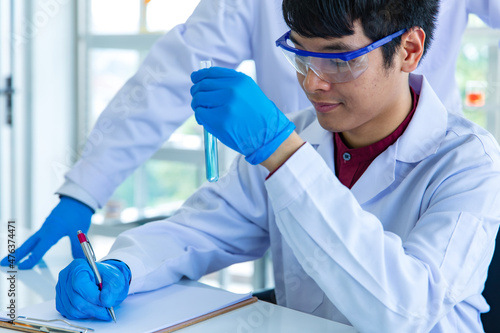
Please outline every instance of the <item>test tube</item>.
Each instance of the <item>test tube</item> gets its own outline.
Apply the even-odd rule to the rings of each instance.
[[[215,137],[204,128],[204,139],[205,157],[206,173],[206,177],[209,182],[216,182],[219,178],[218,153],[218,149],[217,138]],[[205,60],[200,62],[200,69],[212,67],[212,60]]]

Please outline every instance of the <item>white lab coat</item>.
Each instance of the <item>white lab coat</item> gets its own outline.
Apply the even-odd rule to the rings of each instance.
[[[334,174],[333,135],[320,127],[313,111],[309,108],[291,117],[300,135],[307,142],[266,181],[267,170],[260,166],[251,166],[241,156],[235,160],[228,174],[216,183],[207,183],[188,199],[179,212],[167,220],[150,223],[120,234],[106,259],[118,259],[128,264],[132,272],[131,293],[154,289],[175,282],[184,276],[194,279],[234,263],[259,258],[270,246],[273,261],[277,300],[281,305],[353,325],[361,332],[482,332],[479,313],[489,309],[481,295],[500,220],[500,156],[498,144],[490,134],[462,117],[448,113],[423,77],[410,75],[411,85],[420,96],[418,106],[408,127],[398,140],[375,159],[351,190],[341,184]]]
[[[234,68],[245,59],[255,59],[258,83],[267,96],[285,113],[300,110],[310,105],[297,82],[294,69],[290,66],[274,43],[288,29],[282,17],[280,0],[203,0],[185,24],[178,26],[161,38],[154,46],[138,71],[121,89],[103,112],[90,135],[79,160],[66,176],[66,182],[57,192],[73,197],[95,209],[103,207],[116,188],[141,164],[154,154],[163,143],[192,113],[190,106],[191,97],[189,91],[192,84],[188,74],[198,69],[200,60],[213,59],[215,65]],[[415,73],[424,73],[449,110],[461,105],[454,77],[455,65],[462,34],[466,26],[468,12],[477,13],[485,22],[494,27],[500,27],[500,0],[441,0],[442,7],[433,45]]]

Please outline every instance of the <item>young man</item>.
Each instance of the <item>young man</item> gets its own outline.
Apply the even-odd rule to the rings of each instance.
[[[278,304],[351,325],[361,332],[482,332],[479,314],[489,308],[481,295],[500,219],[500,154],[496,142],[487,132],[465,119],[448,113],[424,77],[411,75],[423,56],[432,36],[439,0],[380,1],[376,0],[320,0],[312,2],[285,0],[283,4],[284,17],[291,30],[276,42],[297,71],[298,80],[314,107],[294,114],[289,121],[248,76],[223,68],[210,68],[193,73],[192,104],[198,122],[227,145],[244,155],[246,160],[237,158],[227,176],[198,190],[172,218],[128,231],[119,236],[110,253],[99,266],[103,276],[103,292],[98,292],[85,261],[77,259],[60,273],[56,302],[59,312],[70,318],[93,317],[110,320],[105,307],[118,305],[129,293],[155,289],[175,282],[184,276],[194,279],[234,263],[258,258],[271,246]]]

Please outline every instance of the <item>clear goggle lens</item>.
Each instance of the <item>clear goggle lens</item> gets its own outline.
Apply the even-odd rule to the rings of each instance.
[[[335,53],[323,53],[311,52],[295,48],[290,39],[291,30],[287,32],[276,41],[276,46],[280,48],[288,60],[299,73],[306,76],[310,70],[323,80],[333,83],[339,83],[351,81],[359,77],[368,67],[368,53],[402,35],[408,29],[402,29],[377,41],[367,46],[354,51]]]
[[[282,51],[286,58],[296,70],[299,73],[306,76],[309,70],[311,70],[320,78],[325,81],[332,83],[337,83],[348,82],[358,78],[361,74],[365,72],[368,67],[368,60],[367,53],[356,58],[346,61],[335,58],[323,58],[308,56],[302,56],[281,48]]]

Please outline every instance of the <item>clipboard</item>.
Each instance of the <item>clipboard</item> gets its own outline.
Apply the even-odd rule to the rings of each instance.
[[[22,316],[18,316],[17,318],[11,321],[0,321],[0,327],[6,328],[12,330],[24,332],[34,332],[57,333],[89,333],[95,330],[91,328],[85,327],[72,324],[65,320],[57,319],[50,320],[31,318]],[[63,322],[67,325],[67,328],[52,325],[52,323],[60,321]]]
[[[22,332],[69,333],[93,333],[95,328],[95,333],[105,332],[109,329],[114,332],[114,325],[106,326],[106,322],[95,320],[83,320],[79,321],[71,320],[66,320],[68,325],[60,323],[64,318],[55,311],[55,304],[47,304],[43,303],[35,306],[43,308],[53,307],[53,310],[47,310],[47,313],[38,317],[38,314],[29,311],[26,317],[20,316],[13,321],[0,321],[0,327]],[[233,303],[227,303],[217,308],[211,309],[199,315],[180,320],[176,322],[169,323],[161,327],[151,328],[146,332],[164,333],[173,332],[191,325],[198,323],[256,302],[258,298],[248,295]],[[197,294],[201,291],[199,285],[191,283],[191,285],[182,285],[174,286],[174,291],[179,292],[189,289],[193,293]],[[226,291],[218,290],[220,291],[212,290],[211,293],[215,292],[214,296],[219,293],[228,294],[233,294]],[[152,294],[146,293],[142,296],[154,296],[158,292],[152,292]],[[202,288],[206,293],[215,287],[210,289]],[[53,320],[40,320],[34,318],[44,318]],[[163,292],[167,292],[166,288]],[[238,296],[236,293],[232,295]],[[135,310],[138,311],[136,306]]]
[[[156,333],[167,333],[172,332],[206,320],[234,310],[253,303],[257,302],[257,297],[253,297],[248,299],[224,308],[190,320],[183,323],[166,328],[155,332]]]

